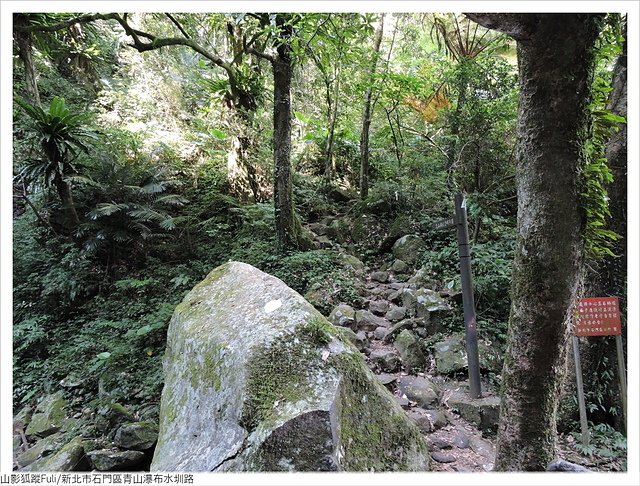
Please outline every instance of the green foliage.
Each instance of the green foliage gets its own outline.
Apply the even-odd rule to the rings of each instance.
[[[573,444],[576,450],[584,455],[596,460],[604,462],[620,461],[622,464],[621,470],[626,470],[627,446],[627,440],[622,434],[614,429],[609,425],[603,423],[595,425],[591,423],[589,428],[590,434],[590,440],[589,444],[585,446],[581,441],[581,432],[573,432],[571,434],[575,440]]]

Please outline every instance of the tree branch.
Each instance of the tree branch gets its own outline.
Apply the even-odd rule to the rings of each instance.
[[[481,25],[486,28],[502,32],[517,40],[525,40],[529,38],[535,29],[538,19],[538,14],[522,14],[508,13],[504,14],[498,13],[465,13],[464,15],[471,20]]]
[[[170,20],[178,29],[183,35],[186,39],[190,39],[190,37],[177,20],[169,13],[165,13],[165,14]]]
[[[14,26],[14,30],[20,32],[53,32],[67,28],[77,23],[86,23],[98,20],[113,20],[119,18],[119,15],[115,13],[111,13],[107,14],[93,14],[83,15],[53,24],[46,26],[42,25]]]
[[[247,52],[255,55],[268,61],[272,63],[275,62],[275,58],[273,56],[258,50],[252,47],[247,47]]]

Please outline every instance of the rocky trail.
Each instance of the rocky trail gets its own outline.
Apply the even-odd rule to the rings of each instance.
[[[435,316],[447,312],[446,303],[439,294],[420,287],[414,282],[404,282],[406,274],[378,270],[363,275],[365,298],[363,308],[357,309],[344,305],[338,306],[329,317],[334,324],[345,327],[352,341],[363,353],[369,366],[379,379],[394,395],[401,406],[424,434],[431,451],[433,471],[462,472],[491,471],[495,457],[494,434],[497,423],[499,400],[487,383],[483,383],[483,399],[473,400],[468,398],[466,381],[460,372],[454,379],[437,373],[438,359],[441,366],[457,366],[462,365],[459,342],[453,351],[458,364],[443,362],[451,358],[444,352],[437,357],[423,353],[416,336],[427,334],[428,327],[437,327],[437,319],[429,323],[431,313]],[[392,266],[403,271],[409,268],[400,260],[396,260]],[[423,307],[426,302],[431,312]]]

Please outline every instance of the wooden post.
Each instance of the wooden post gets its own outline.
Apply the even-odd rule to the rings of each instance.
[[[619,377],[620,391],[622,403],[623,413],[625,428],[625,435],[626,437],[627,417],[627,397],[626,376],[624,356],[622,338],[620,333],[615,336],[617,352],[618,370]]]
[[[575,363],[576,377],[577,390],[581,429],[582,444],[586,447],[589,443],[589,432],[586,414],[586,410],[581,367],[581,363],[579,349],[579,340],[577,336],[573,335],[572,337],[573,351]]]
[[[462,193],[457,193],[455,197],[455,208],[457,224],[457,231],[463,302],[466,345],[469,377],[470,393],[471,398],[481,398],[481,390],[476,319],[470,257],[466,208]]]

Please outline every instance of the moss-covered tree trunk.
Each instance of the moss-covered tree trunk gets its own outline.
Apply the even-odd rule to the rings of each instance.
[[[291,161],[291,86],[293,70],[289,40],[293,32],[292,27],[284,14],[277,14],[276,19],[276,24],[280,30],[281,41],[277,48],[277,55],[273,58],[272,63],[274,82],[274,144],[275,174],[274,197],[277,240],[280,251],[284,252],[298,249],[298,242],[299,224],[296,220],[294,206]]]
[[[369,134],[372,116],[373,80],[376,71],[377,61],[383,34],[384,22],[384,14],[379,14],[378,25],[374,37],[374,49],[372,62],[368,82],[370,83],[365,95],[365,102],[363,110],[362,125],[360,141],[360,156],[361,160],[360,169],[360,195],[363,199],[367,197],[369,186]]]
[[[588,14],[469,14],[472,19],[487,27],[506,32],[517,40],[520,84],[517,159],[518,221],[517,246],[513,273],[511,314],[509,323],[508,344],[502,376],[503,387],[495,469],[501,471],[543,471],[556,454],[556,413],[566,359],[566,345],[569,335],[572,310],[580,282],[582,251],[582,215],[579,198],[579,175],[582,162],[582,147],[588,133],[589,116],[587,111],[593,67],[593,46],[599,31],[600,15]]]
[[[31,32],[26,32],[16,29],[14,36],[18,50],[18,55],[24,66],[25,72],[25,90],[29,97],[29,102],[34,105],[40,106],[41,102],[37,85],[37,79],[35,67],[32,54],[32,36]],[[23,14],[14,14],[14,25],[17,27],[25,27],[29,25],[29,18]]]

